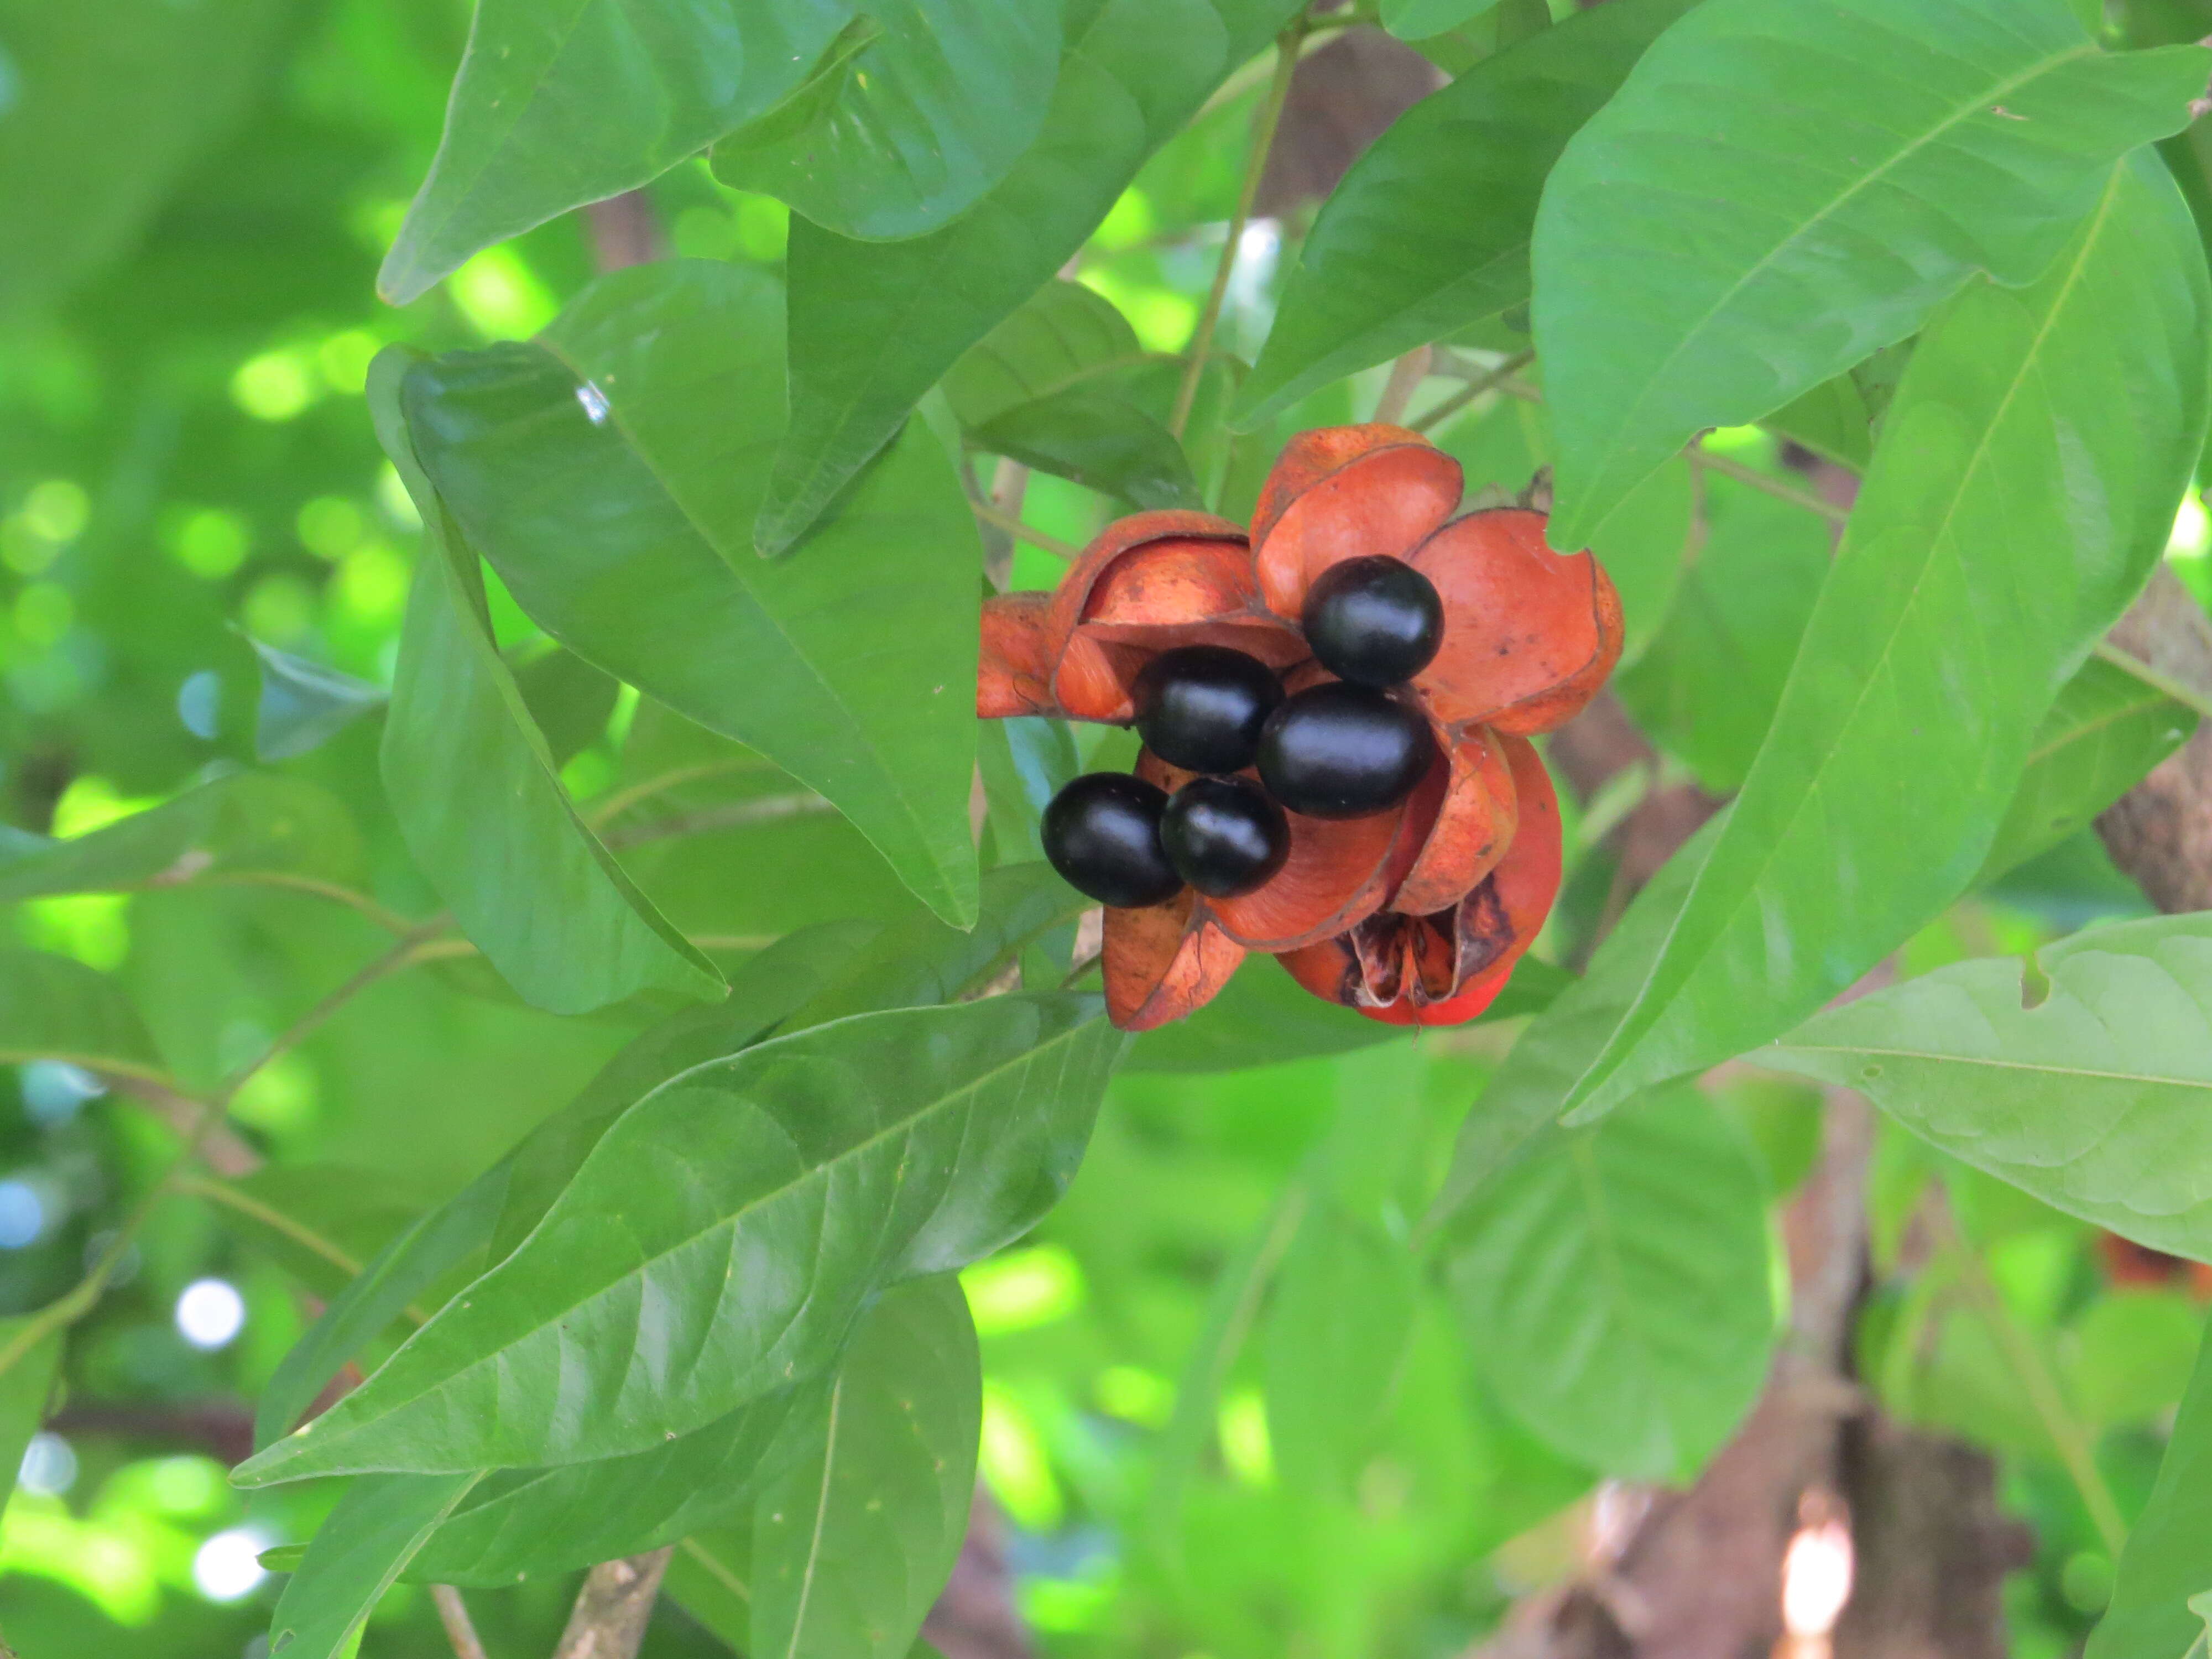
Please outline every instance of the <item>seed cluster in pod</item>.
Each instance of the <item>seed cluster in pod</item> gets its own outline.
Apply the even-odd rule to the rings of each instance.
[[[1089,774],[1066,785],[1046,810],[1043,841],[1048,857],[1066,881],[1100,902],[1121,908],[1161,902],[1186,885],[1211,898],[1227,899],[1257,891],[1281,870],[1290,853],[1290,814],[1341,821],[1389,811],[1407,800],[1437,758],[1428,720],[1406,700],[1401,684],[1434,659],[1443,640],[1443,607],[1431,582],[1399,559],[1375,556],[1340,562],[1311,585],[1300,622],[1323,678],[1287,695],[1278,672],[1254,656],[1225,645],[1193,644],[1162,651],[1137,675],[1133,696],[1136,727],[1150,753],[1191,777],[1172,793],[1122,774]]]

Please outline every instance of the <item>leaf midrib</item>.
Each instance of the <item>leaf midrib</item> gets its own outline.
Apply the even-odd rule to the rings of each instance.
[[[636,1263],[477,1359],[453,1369],[356,1424],[342,1425],[343,1434],[325,1437],[323,1445],[360,1432],[443,1391],[483,1367],[498,1363],[518,1346],[556,1327],[580,1309],[626,1282],[641,1278],[657,1265],[700,1243],[712,1234],[739,1225],[748,1215],[881,1144],[910,1130],[981,1091],[986,1085],[1091,1030],[1097,1018],[1095,1014],[1054,1035],[1051,1039],[977,1075],[960,1089],[935,1098],[911,1115],[862,1139],[801,1172],[797,1178],[755,1195],[742,1206]],[[641,1097],[628,1111],[635,1111],[658,1095],[712,1067],[731,1064],[734,1057],[725,1056],[685,1069]],[[558,1208],[550,1210],[507,1260],[513,1262],[537,1235],[555,1223]],[[436,1319],[409,1340],[410,1345],[435,1327]],[[844,1024],[841,1021],[810,1030],[808,1035]],[[768,1045],[745,1051],[748,1055],[760,1054]],[[746,1402],[732,1401],[731,1410]]]
[[[1977,112],[2069,62],[2103,54],[2094,42],[2085,43],[2043,59],[1962,105],[1839,193],[1780,237],[1684,331],[1677,343],[1647,377],[1626,414],[1617,421],[1607,459],[1608,466],[1620,450],[1620,433],[1633,428],[1657,387],[1720,314],[1791,247],[1899,167],[1960,125]]]
[[[955,900],[951,876],[937,855],[936,844],[898,775],[890,766],[886,748],[853,706],[845,691],[832,680],[793,634],[784,620],[738,574],[716,538],[665,473],[628,418],[626,399],[602,389],[613,428],[665,498],[677,508],[683,520],[758,617],[763,618],[816,684],[824,691],[848,731],[860,737],[860,746],[880,783],[884,785],[936,875],[939,897],[950,905]],[[599,385],[549,331],[532,342],[580,384]],[[810,780],[822,788],[823,779]]]
[[[1924,555],[1911,585],[1916,599],[1969,493],[1968,483],[1978,478],[1990,453],[1994,434],[2003,427],[2016,397],[2039,370],[2043,349],[2059,318],[2068,311],[2083,271],[2101,239],[2127,165],[2124,159],[2112,168],[2105,193],[2090,221],[2078,255],[2021,361],[2021,365],[1980,435],[1938,522],[1929,529]],[[1611,1065],[1606,1064],[1668,960],[1684,918],[1689,915],[1726,840],[1726,834],[1701,868],[1632,1006],[1598,1056],[1570,1088],[1563,1109],[1571,1112],[1620,1070],[1681,994],[1671,995],[1657,1013],[1642,1024],[1628,1046]],[[1681,983],[1685,986],[1719,946],[1727,920],[1740,913],[1749,895],[1755,893],[1799,820],[1821,792],[1818,773],[1812,786],[1805,789],[1724,914],[1723,923],[1686,967]],[[1863,675],[1841,729],[1853,728],[1903,630],[1893,627],[1869,672]]]

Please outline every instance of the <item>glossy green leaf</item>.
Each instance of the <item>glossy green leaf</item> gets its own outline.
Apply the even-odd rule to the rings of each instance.
[[[1714,853],[1626,1015],[1563,1103],[1589,1115],[1646,1085],[1695,1071],[1766,1041],[1835,995],[1967,888],[1985,860],[2051,701],[2158,560],[2204,429],[2208,284],[2186,210],[2149,155],[2113,170],[2096,210],[2057,266],[2024,293],[1978,283],[1955,297],[1919,343],[1771,725]]]
[[[1142,361],[1146,354],[1131,326],[1110,300],[1082,283],[1054,277],[962,355],[944,376],[943,386],[951,406],[963,428],[985,426],[1007,411]]]
[[[24,311],[50,303],[129,246],[183,175],[240,115],[264,82],[271,51],[296,9],[286,0],[219,0],[204,9],[182,10],[163,0],[121,0],[100,10],[95,27],[83,14],[34,0],[9,0],[0,6],[0,62],[6,64],[0,112],[0,202],[6,203],[9,233],[0,247],[0,312]]]
[[[520,1247],[429,1322],[376,1375],[316,1420],[240,1469],[245,1485],[362,1468],[536,1466],[624,1455],[685,1432],[830,1364],[860,1309],[892,1283],[963,1265],[1018,1235],[1049,1207],[1072,1176],[1121,1042],[1091,997],[1046,994],[862,1016],[780,1038],[674,1077],[647,1094],[603,1136],[570,1185]]]
[[[372,1475],[356,1481],[318,1530],[285,1586],[270,1625],[269,1650],[287,1659],[342,1659],[380,1600],[444,1518],[481,1478],[476,1472],[428,1475]]]
[[[1306,1212],[1276,1274],[1261,1352],[1271,1448],[1279,1470],[1299,1489],[1350,1493],[1391,1397],[1413,1334],[1421,1285],[1418,1261],[1403,1240],[1326,1197]]]
[[[371,371],[370,401],[380,439],[410,489],[426,526],[427,542],[409,603],[382,748],[382,776],[393,811],[416,860],[472,941],[524,1000],[556,1013],[582,1013],[653,988],[695,996],[719,995],[724,984],[715,967],[665,920],[580,817],[560,782],[555,762],[493,637],[477,556],[416,462],[397,398],[409,357],[394,350],[380,357]]]
[[[2170,1253],[2212,1261],[2212,1206],[2197,1177],[2212,1152],[2212,921],[2202,914],[2124,923],[2083,931],[2037,952],[2033,974],[2009,957],[1962,962],[1816,1016],[1759,1054],[1763,1063],[1856,1088],[1936,1146],[2062,1210]]]
[[[1741,787],[1768,730],[1831,562],[1832,537],[1827,522],[1788,503],[1708,477],[1709,533],[1675,592],[1671,607],[1640,658],[1617,675],[1613,687],[1644,731],[1671,753],[1687,763],[1705,788],[1723,795]]]
[[[857,243],[795,222],[787,257],[793,299],[790,320],[791,420],[753,534],[762,551],[777,554],[804,536],[853,477],[890,440],[917,401],[963,354],[1055,274],[1104,216],[1147,155],[1184,124],[1229,70],[1258,52],[1298,7],[1296,0],[1103,0],[1072,33],[1043,131],[1012,171],[958,221],[927,236],[895,244]]]
[[[2212,68],[2212,54],[2193,46],[2110,56],[2092,43],[2060,0],[1855,0],[1810,8],[1786,0],[1708,0],[1660,38],[1607,106],[1569,144],[1547,182],[1533,240],[1534,325],[1560,441],[1553,536],[1577,546],[1639,481],[1705,428],[1737,424],[1766,415],[1907,334],[1978,271],[2011,287],[2031,282],[2061,253],[2082,216],[2094,212],[2118,156],[2182,127]]]
[[[926,234],[962,212],[1012,167],[1043,125],[1062,45],[1059,7],[1022,0],[903,0],[903,3],[857,5],[843,42],[857,50],[836,51],[787,104],[714,145],[715,173],[732,185],[778,196],[816,223],[847,236],[892,240]]]
[[[817,1438],[757,1498],[752,1526],[750,1650],[799,1659],[904,1659],[963,1547],[974,1497],[981,1402],[980,1363],[975,1330],[957,1276],[944,1273],[892,1291],[863,1317],[837,1370]]]
[[[858,486],[801,558],[771,563],[754,557],[745,540],[782,416],[781,302],[774,282],[756,270],[687,260],[617,272],[592,284],[538,342],[436,359],[409,376],[406,410],[426,470],[526,612],[576,653],[712,730],[745,744],[835,803],[925,902],[957,926],[975,917],[975,859],[966,812],[974,759],[973,694],[980,544],[953,468],[933,434],[916,422]]]
[[[278,1265],[310,1295],[320,1300],[338,1297],[386,1246],[420,1219],[419,1190],[412,1183],[370,1169],[329,1163],[274,1163],[232,1181],[191,1171],[174,1177],[175,1191],[218,1204],[226,1229]]]
[[[380,686],[248,637],[259,665],[260,682],[254,739],[256,757],[266,764],[289,759],[316,749],[359,719],[385,706],[389,694]]]
[[[2064,841],[2081,830],[2187,740],[2197,726],[2197,715],[2156,688],[2106,660],[2092,658],[2062,690],[2036,735],[2017,791],[1994,840],[1977,884],[1991,880]]]
[[[977,992],[1039,934],[1072,920],[1091,902],[1063,882],[1048,865],[1040,862],[1001,866],[982,878],[978,921],[969,931],[955,930],[924,911],[888,925],[814,996],[791,1012],[782,1029],[793,1031],[858,1013],[950,1003]]]
[[[493,1589],[649,1551],[745,1513],[761,1484],[809,1454],[829,1394],[819,1379],[741,1407],[698,1430],[627,1455],[550,1468],[495,1471],[484,1478],[440,1527],[407,1570],[410,1580]]]
[[[106,1074],[165,1082],[169,1073],[137,1011],[115,981],[75,960],[42,952],[0,948],[0,1065],[19,1065],[39,1060],[60,1060]]]
[[[1452,1297],[1479,1364],[1504,1405],[1555,1448],[1619,1477],[1685,1482],[1730,1434],[1764,1384],[1773,1335],[1762,1178],[1749,1148],[1700,1093],[1686,1087],[1658,1093],[1589,1130],[1566,1135],[1498,1180],[1468,1211],[1449,1265]]]
[[[1322,207],[1287,283],[1263,352],[1235,412],[1240,426],[1261,423],[1325,384],[1528,301],[1529,242],[1546,179],[1571,137],[1605,104],[1650,43],[1691,6],[1692,0],[1611,0],[1484,60],[1407,112],[1358,159]],[[1407,14],[1455,9],[1434,0],[1409,0]]]
[[[2084,1659],[2172,1659],[2203,1643],[2208,1621],[2198,1607],[2212,1579],[2212,1334],[2209,1334],[2171,1432],[2154,1487],[2119,1557],[2110,1602],[2087,1642]]]
[[[1079,386],[1012,408],[970,434],[976,447],[1145,508],[1197,508],[1203,505],[1188,460],[1177,440],[1125,395],[1107,386]]]
[[[641,185],[775,106],[805,82],[854,15],[846,0],[779,0],[739,9],[724,0],[679,0],[645,6],[618,0],[489,0],[477,9],[436,157],[378,275],[379,293],[396,305],[413,300],[475,252],[576,207]]]
[[[52,895],[169,887],[196,880],[347,881],[357,876],[362,860],[361,839],[343,806],[331,794],[304,781],[254,773],[234,773],[191,788],[171,800],[82,836],[58,841],[17,833],[0,842],[0,904]]]
[[[66,1328],[58,1326],[36,1340],[0,1375],[0,1512],[4,1512],[30,1441],[44,1421],[59,1371],[66,1339]],[[18,1318],[0,1320],[0,1348],[9,1348],[24,1333],[28,1321]]]
[[[729,994],[720,1004],[685,1011],[632,1042],[580,1092],[471,1185],[390,1241],[361,1273],[331,1297],[322,1315],[278,1366],[256,1410],[256,1446],[264,1446],[289,1429],[345,1362],[355,1357],[421,1293],[477,1257],[501,1260],[534,1228],[615,1119],[641,1095],[678,1073],[737,1052],[764,1036],[844,967],[877,930],[872,923],[829,925],[797,933],[763,951],[732,975]]]

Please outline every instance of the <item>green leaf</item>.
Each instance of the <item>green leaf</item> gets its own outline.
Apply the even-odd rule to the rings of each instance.
[[[2212,917],[2202,915],[2152,919],[2086,930],[2036,952],[2032,973],[2011,957],[1963,962],[1812,1018],[1759,1054],[1762,1063],[1856,1088],[1936,1146],[2065,1212],[2171,1253],[2212,1261],[2212,1204],[2196,1177],[2212,1152]]]
[[[550,1468],[495,1471],[485,1478],[453,1511],[412,1562],[406,1577],[416,1581],[495,1589],[648,1551],[745,1512],[760,1485],[810,1452],[811,1430],[823,1415],[829,1391],[819,1379],[738,1408],[699,1430],[627,1455]]]
[[[904,1659],[963,1547],[974,1496],[982,1386],[975,1333],[957,1276],[945,1273],[895,1290],[863,1317],[837,1370],[818,1436],[799,1458],[758,1493],[752,1525],[751,1650],[799,1659]]]
[[[1171,434],[1126,396],[1107,386],[1080,386],[1008,410],[970,434],[976,447],[1145,508],[1196,508],[1204,505],[1182,447]]]
[[[927,428],[915,422],[858,485],[803,558],[771,563],[754,557],[745,540],[782,418],[782,307],[774,282],[756,270],[686,260],[623,270],[592,284],[538,342],[434,360],[409,375],[406,410],[422,461],[459,520],[531,617],[577,653],[714,731],[746,744],[836,804],[918,895],[957,927],[975,917],[975,862],[967,813],[974,759],[973,694],[980,542],[951,461]]]
[[[270,1652],[287,1659],[341,1659],[382,1596],[445,1516],[482,1477],[474,1471],[451,1474],[368,1476],[355,1482],[316,1533],[283,1590],[270,1625]]]
[[[1334,1200],[1323,1197],[1306,1212],[1277,1272],[1261,1352],[1271,1446],[1278,1466],[1297,1489],[1350,1494],[1391,1398],[1414,1326],[1421,1285],[1417,1260],[1404,1243]]]
[[[471,939],[523,999],[555,1013],[580,1014],[652,988],[701,997],[720,993],[724,982],[712,963],[667,923],[580,817],[560,782],[554,761],[494,640],[477,558],[415,460],[398,400],[410,355],[393,349],[372,365],[368,398],[380,440],[413,496],[426,526],[426,544],[410,597],[381,751],[385,789],[410,852]]]
[[[2197,715],[2164,693],[2106,659],[2092,658],[2061,690],[2034,738],[2024,772],[1974,884],[1983,885],[2069,839],[2188,739],[2197,726]]]
[[[1529,242],[1546,179],[1571,136],[1603,106],[1651,42],[1691,6],[1694,0],[1609,0],[1488,58],[1407,112],[1358,160],[1322,207],[1287,283],[1264,349],[1234,415],[1239,427],[1259,425],[1328,383],[1528,301]],[[1407,16],[1477,6],[1408,0]]]
[[[1044,857],[1041,836],[1042,814],[1054,795],[1082,769],[1071,726],[1066,721],[1030,716],[981,720],[978,727],[978,765],[987,793],[990,824],[1000,862],[1038,860]]]
[[[732,975],[729,996],[720,1005],[688,1010],[631,1042],[583,1091],[464,1190],[392,1240],[359,1275],[331,1297],[322,1316],[281,1363],[256,1410],[256,1448],[283,1433],[346,1361],[355,1357],[421,1293],[482,1253],[495,1261],[509,1254],[541,1219],[613,1121],[642,1094],[682,1071],[737,1052],[760,1038],[817,991],[876,933],[874,923],[828,924],[794,933],[759,953]]]
[[[1871,460],[1873,448],[1872,411],[1856,379],[1844,373],[1820,384],[1764,419],[1762,424],[1824,458],[1854,471],[1863,471]]]
[[[664,1580],[664,1589],[706,1629],[740,1655],[750,1645],[750,1538],[746,1526],[726,1526],[683,1540],[672,1554]]]
[[[772,0],[737,11],[720,0],[673,0],[645,7],[613,0],[489,0],[477,9],[436,157],[378,275],[379,293],[396,305],[414,300],[479,249],[514,236],[575,207],[639,186],[769,110],[804,82],[854,15],[844,0]]]
[[[1690,766],[1707,790],[1725,795],[1741,787],[1770,726],[1831,562],[1832,537],[1827,522],[1786,502],[1708,477],[1709,533],[1695,560],[1683,573],[1668,612],[1641,657],[1617,675],[1613,687],[1647,734]]]
[[[1148,155],[1185,123],[1230,70],[1256,52],[1299,8],[1297,0],[1104,0],[1071,35],[1043,131],[1012,171],[958,221],[924,237],[892,244],[854,242],[797,221],[787,257],[793,295],[789,331],[791,421],[753,534],[762,551],[778,554],[804,536],[860,470],[890,441],[916,402],[964,353],[1054,275],[1099,222]]]
[[[0,841],[0,905],[52,895],[169,887],[196,880],[347,881],[357,875],[362,861],[362,841],[343,806],[325,791],[302,781],[254,773],[234,773],[198,786],[163,804],[82,836],[58,841],[18,834]]]
[[[943,383],[948,401],[963,428],[981,428],[1021,404],[1037,401],[1101,374],[1141,362],[1146,356],[1133,329],[1113,302],[1083,283],[1054,277],[961,356],[945,374]]]
[[[2212,1583],[2212,1333],[2209,1333],[2172,1428],[2153,1491],[2119,1557],[2111,1601],[2086,1645],[2085,1659],[2176,1659],[2203,1641],[2208,1622],[2203,1608],[2205,1585]]]
[[[58,1325],[37,1340],[0,1375],[0,1512],[4,1512],[29,1443],[45,1419],[59,1370],[66,1338],[66,1328]],[[0,1320],[0,1348],[10,1349],[32,1322],[25,1318]]]
[[[569,651],[557,648],[544,652],[514,667],[514,678],[532,721],[542,733],[556,769],[605,735],[622,687],[613,678]]]
[[[1493,9],[1499,0],[1381,0],[1378,15],[1385,29],[1402,40],[1419,40],[1457,28]]]
[[[2212,58],[2195,46],[2110,56],[2094,46],[2060,0],[1858,0],[1808,8],[1787,0],[1708,0],[1662,35],[1604,109],[1568,145],[1547,182],[1533,240],[1534,326],[1561,443],[1552,535],[1577,547],[1637,483],[1704,428],[1739,424],[1773,411],[1910,332],[1978,271],[2008,287],[2030,283],[2059,255],[2081,216],[2094,211],[2117,157],[2185,125]]]
[[[7,0],[0,8],[0,43],[4,43],[5,118],[0,121],[0,202],[6,202],[9,232],[0,249],[0,312],[27,311],[51,303],[127,248],[179,180],[232,125],[264,82],[271,52],[296,11],[289,0],[218,0],[204,9],[181,9],[163,0],[115,0],[90,27],[84,15],[36,0]]]
[[[2180,1291],[2115,1291],[2099,1297],[2069,1328],[2065,1346],[2069,1398],[2076,1401],[2087,1423],[2100,1428],[2154,1425],[2166,1420],[2185,1396],[2204,1320],[2203,1310]]]
[[[378,1252],[420,1219],[419,1190],[413,1182],[369,1169],[334,1163],[274,1163],[232,1181],[189,1170],[173,1177],[173,1190],[220,1205],[222,1221],[234,1235],[276,1263],[313,1297],[325,1300],[340,1296]]]
[[[313,750],[368,714],[386,705],[389,695],[380,686],[247,636],[261,669],[254,743],[256,757],[266,764],[289,759]]]
[[[1650,1097],[1591,1129],[1566,1136],[1498,1179],[1468,1212],[1449,1265],[1452,1295],[1478,1361],[1503,1404],[1555,1448],[1618,1477],[1686,1482],[1730,1434],[1759,1394],[1767,1370],[1773,1333],[1762,1178],[1747,1146],[1702,1095],[1686,1086]]]
[[[888,925],[813,997],[791,1013],[782,1029],[798,1030],[858,1013],[951,1003],[979,990],[1036,937],[1073,919],[1091,902],[1066,884],[1050,866],[1039,862],[1002,866],[982,877],[978,921],[969,931],[955,930],[925,911]]]
[[[1039,133],[1058,70],[1061,43],[1060,8],[1024,0],[903,0],[900,4],[863,4],[838,49],[791,103],[715,143],[712,161],[717,176],[733,185],[778,196],[816,223],[847,236],[890,240],[927,234],[962,212],[1005,175]]]
[[[642,1097],[599,1141],[570,1185],[521,1247],[431,1320],[369,1380],[307,1427],[240,1468],[242,1485],[364,1468],[528,1467],[624,1455],[691,1430],[830,1364],[861,1308],[890,1284],[965,1264],[1021,1233],[1053,1204],[1072,1176],[1121,1042],[1091,997],[1048,994],[861,1016],[778,1039],[674,1077]]]
[[[1986,858],[2050,702],[2159,558],[2204,428],[2208,285],[2185,210],[2154,155],[2114,168],[2099,206],[2057,267],[2021,295],[1979,283],[1958,295],[1919,343],[1769,731],[1712,856],[1625,1018],[1563,1103],[1587,1116],[1639,1087],[1700,1069],[1765,1042],[1830,1000],[1966,889]]]
[[[60,1060],[102,1073],[166,1083],[169,1072],[134,1006],[113,980],[70,958],[21,950],[0,950],[0,1006],[6,1013],[0,1024],[0,1065],[19,1065],[39,1060]]]

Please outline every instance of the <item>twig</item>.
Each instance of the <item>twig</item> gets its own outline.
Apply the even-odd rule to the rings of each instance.
[[[212,1105],[220,1114],[240,1089],[263,1068],[297,1046],[364,991],[390,975],[415,964],[417,951],[451,925],[445,917],[437,917],[416,927],[310,1009],[277,1036],[258,1057],[245,1065],[218,1087]]]
[[[623,849],[662,840],[833,811],[831,802],[812,792],[798,792],[706,807],[605,836],[605,843],[611,849]]]
[[[765,770],[769,763],[757,757],[747,756],[715,761],[670,770],[609,795],[592,804],[586,820],[596,831],[630,807],[686,784],[726,775]]]
[[[1208,360],[1221,307],[1297,63],[1304,25],[1303,13],[1279,36],[1274,72],[1267,96],[1256,118],[1242,189],[1207,298],[1193,337],[1169,425],[1170,433],[1180,441],[1186,428],[1205,365]]]
[[[1693,466],[1730,478],[1839,525],[1848,520],[1850,510],[1800,489],[1734,459],[1706,451],[1693,443],[1684,453]]]
[[[280,872],[217,872],[198,878],[209,884],[255,885],[298,892],[323,898],[354,909],[390,933],[404,934],[416,927],[417,923],[384,907],[368,896],[335,883]]]
[[[475,1629],[460,1592],[451,1585],[434,1584],[430,1591],[441,1620],[457,1659],[488,1659],[487,1653]]]
[[[1034,529],[1019,518],[984,501],[970,500],[971,509],[979,520],[999,528],[1017,538],[1066,561],[1073,561],[1080,556],[1081,550],[1074,545]]]
[[[602,1563],[587,1574],[553,1659],[634,1659],[643,1637],[673,1546],[641,1555]]]
[[[1375,422],[1396,425],[1401,422],[1412,396],[1429,373],[1435,351],[1431,345],[1422,344],[1401,356],[1394,364],[1374,413]]]
[[[1230,74],[1187,125],[1194,127],[1221,108],[1231,103],[1268,77],[1272,68],[1268,59],[1256,56]],[[1314,24],[1300,41],[1299,54],[1300,60],[1328,45],[1362,22],[1373,23],[1373,18],[1357,18],[1346,21],[1340,14],[1326,22]]]
[[[1492,368],[1472,378],[1456,392],[1411,423],[1413,429],[1426,433],[1454,416],[1480,395],[1500,387],[1534,359],[1534,350],[1525,350],[1510,356]]]

